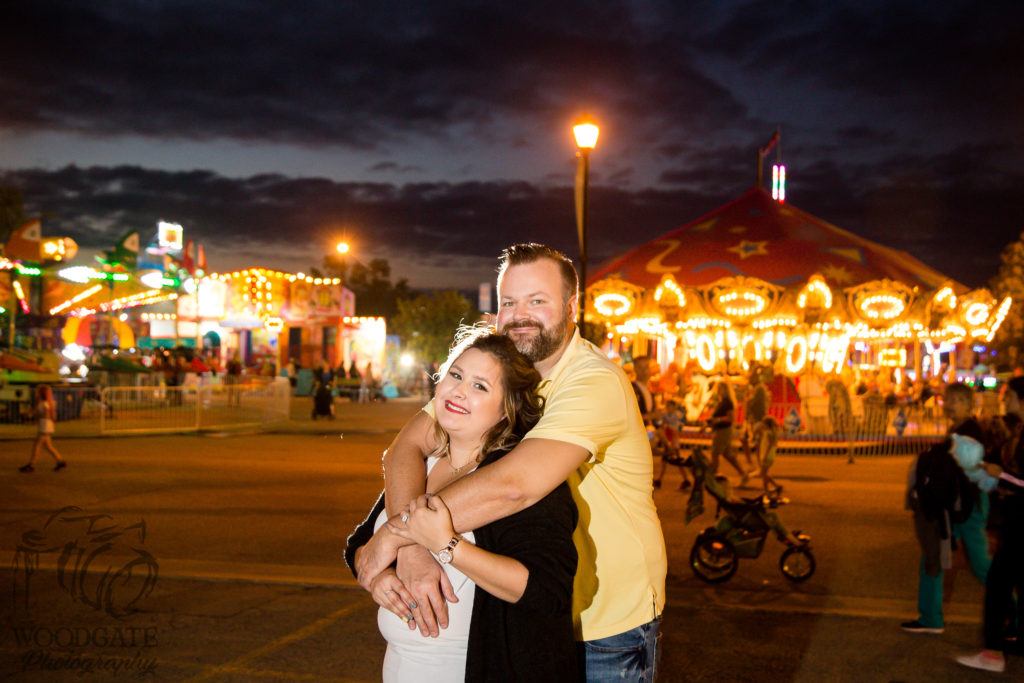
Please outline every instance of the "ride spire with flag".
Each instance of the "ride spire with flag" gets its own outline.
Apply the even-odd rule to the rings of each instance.
[[[194,247],[194,241],[189,237],[185,242],[181,255],[181,266],[190,276],[194,276],[195,272],[195,260],[193,255]]]
[[[132,270],[136,268],[139,247],[138,232],[134,231],[127,233],[111,250],[105,251],[95,257],[106,269],[111,270],[119,269],[124,270]]]
[[[777,126],[776,130],[764,147],[758,148],[757,161],[757,187],[763,187],[763,168],[764,158],[774,147],[776,150],[777,167],[773,169],[775,186],[773,194],[775,199],[780,201],[784,201],[784,189],[782,193],[783,200],[779,198],[778,182],[779,170],[781,163],[781,128]],[[785,172],[783,166],[781,172],[783,179]]]
[[[42,241],[41,228],[41,219],[36,218],[27,222],[13,232],[4,246],[4,255],[9,259],[36,262],[40,262],[40,246]]]

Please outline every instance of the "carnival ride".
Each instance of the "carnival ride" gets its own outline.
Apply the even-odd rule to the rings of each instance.
[[[773,199],[764,188],[755,187],[727,205],[608,262],[587,281],[588,317],[610,327],[609,337],[658,344],[670,350],[679,347],[683,361],[692,360],[707,374],[743,372],[752,361],[775,364],[776,371],[792,376],[810,370],[827,374],[839,372],[856,352],[860,362],[934,375],[942,371],[942,357],[966,343],[991,341],[1011,306],[1010,297],[997,301],[987,289],[969,290],[906,253],[874,243]]]

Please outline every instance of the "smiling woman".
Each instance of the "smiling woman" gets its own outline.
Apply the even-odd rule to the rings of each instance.
[[[489,328],[480,326],[461,330],[445,364],[441,368],[434,402],[436,447],[428,456],[426,495],[412,502],[400,519],[405,526],[392,531],[428,549],[440,563],[457,599],[448,605],[448,625],[427,641],[416,629],[417,603],[391,568],[374,577],[369,588],[380,609],[377,623],[388,644],[383,670],[383,681],[499,681],[508,680],[569,681],[578,679],[571,613],[571,596],[577,556],[571,537],[577,521],[577,511],[565,482],[537,503],[514,515],[460,535],[456,534],[448,508],[440,496],[431,495],[480,466],[487,466],[505,455],[540,418],[542,402],[535,392],[541,376],[507,336],[496,334]],[[383,493],[365,522],[351,535],[345,557],[351,567],[370,536],[387,522]]]
[[[445,453],[449,467],[457,474],[471,463],[477,463],[481,446],[480,436],[503,418],[502,366],[497,358],[477,348],[470,348],[452,362],[438,383],[435,393],[435,404],[438,408],[436,419],[438,428],[448,435],[449,447]],[[452,452],[461,452],[470,456],[463,462],[455,462]]]

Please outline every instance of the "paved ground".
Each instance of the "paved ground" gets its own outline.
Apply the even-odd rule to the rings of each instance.
[[[365,512],[380,486],[379,455],[399,424],[417,409],[417,401],[367,405],[340,403],[336,421],[310,423],[305,407],[297,404],[288,433],[57,440],[72,465],[59,474],[44,468],[29,476],[17,472],[31,441],[0,441],[0,680],[124,680],[143,675],[152,680],[308,680],[377,681],[384,646],[375,629],[375,605],[355,585],[339,558],[345,536]],[[782,456],[776,468],[794,502],[780,511],[785,523],[813,534],[819,572],[807,584],[791,585],[776,568],[781,546],[770,540],[759,560],[744,561],[731,581],[715,587],[699,582],[689,571],[686,560],[695,534],[712,520],[710,513],[686,526],[682,519],[686,498],[675,490],[679,474],[671,471],[656,498],[668,541],[670,569],[664,627],[663,681],[893,681],[984,680],[990,676],[959,669],[950,655],[978,643],[981,588],[965,573],[960,576],[943,636],[915,636],[899,632],[898,621],[914,615],[917,553],[901,498],[908,458],[866,458],[848,466],[842,457]],[[82,509],[46,524],[54,512],[70,504]],[[1008,679],[1024,677],[1024,661],[1013,659]],[[126,565],[133,571],[112,579]]]

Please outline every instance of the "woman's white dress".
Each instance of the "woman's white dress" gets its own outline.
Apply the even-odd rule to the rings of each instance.
[[[418,683],[428,681],[435,683],[464,682],[468,637],[476,584],[449,564],[442,566],[459,600],[457,603],[448,603],[449,625],[447,629],[440,629],[438,638],[423,637],[418,628],[410,631],[409,626],[388,609],[380,608],[378,612],[378,628],[388,643],[383,665],[382,677],[383,683]],[[375,532],[388,519],[385,510],[375,522]],[[431,457],[427,463],[428,474],[439,459]],[[462,534],[463,538],[471,543],[475,540],[472,532]]]

